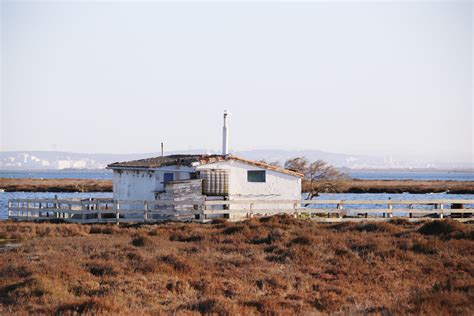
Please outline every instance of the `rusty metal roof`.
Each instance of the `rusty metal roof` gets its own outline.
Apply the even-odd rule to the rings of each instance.
[[[250,160],[230,155],[225,156],[217,155],[197,154],[199,155],[172,155],[159,157],[155,157],[125,162],[116,162],[108,165],[107,168],[114,169],[128,168],[135,169],[143,169],[158,168],[168,166],[185,166],[189,167],[197,165],[205,165],[223,161],[232,160],[266,169],[302,178],[303,174],[272,165],[257,161]]]

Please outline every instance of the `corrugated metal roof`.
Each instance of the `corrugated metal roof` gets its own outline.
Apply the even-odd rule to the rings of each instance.
[[[111,169],[119,169],[124,168],[141,169],[158,168],[166,166],[187,166],[189,167],[197,165],[203,165],[210,164],[222,161],[231,160],[237,161],[242,163],[256,166],[261,168],[303,178],[303,174],[272,165],[257,161],[250,160],[230,155],[226,156],[216,155],[198,154],[200,155],[172,155],[160,157],[156,157],[137,160],[124,162],[116,162],[108,165],[107,167]]]

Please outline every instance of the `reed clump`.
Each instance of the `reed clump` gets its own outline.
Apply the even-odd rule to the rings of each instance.
[[[442,221],[438,220],[428,222],[421,226],[418,230],[421,234],[428,235],[438,236],[444,238],[470,239],[474,239],[474,234],[473,230],[468,228],[465,224],[452,220],[444,220]]]

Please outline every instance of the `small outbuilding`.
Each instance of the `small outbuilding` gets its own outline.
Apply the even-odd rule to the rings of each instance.
[[[301,197],[301,188],[302,174],[276,166],[257,161],[249,160],[228,154],[228,135],[226,121],[227,113],[224,113],[223,142],[222,155],[210,155],[206,154],[194,155],[170,155],[125,162],[118,162],[110,164],[108,168],[113,170],[113,198],[117,201],[152,201],[157,200],[188,201],[226,200],[233,201],[241,200],[276,201],[299,201]],[[272,209],[286,209],[293,208],[294,204],[273,204],[266,206]],[[232,204],[226,208],[237,210],[246,208],[245,204]],[[264,204],[260,203],[258,208],[265,208]]]
[[[129,201],[176,200],[301,200],[301,184],[302,174],[275,166],[230,155],[172,155],[125,162],[119,162],[108,165],[108,168],[113,170],[113,188],[114,200]],[[292,205],[272,205],[271,208],[288,208]]]

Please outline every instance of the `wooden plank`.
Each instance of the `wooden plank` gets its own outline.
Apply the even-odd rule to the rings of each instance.
[[[300,204],[301,200],[206,200],[204,204],[207,205],[232,205],[253,204],[263,204],[268,205],[287,204],[296,204],[294,203]]]
[[[12,199],[8,201],[9,218],[25,220],[50,220],[56,218],[61,218],[68,221],[85,223],[92,222],[137,222],[144,221],[145,217],[148,221],[154,221],[153,215],[168,216],[175,216],[176,221],[181,216],[191,217],[197,214],[209,215],[214,214],[239,214],[243,215],[250,214],[278,214],[282,213],[293,214],[297,213],[316,214],[372,214],[376,213],[393,215],[395,213],[407,215],[412,214],[433,214],[448,215],[452,213],[463,214],[474,213],[474,208],[454,209],[442,208],[451,204],[474,205],[474,199],[407,200],[278,200],[233,200],[229,201],[219,200],[185,200],[181,201],[169,200],[147,201],[114,201],[108,198],[86,200],[74,199]],[[200,210],[204,207],[214,205],[248,205],[248,208],[232,210]],[[393,205],[434,205],[439,207],[431,209],[401,208],[393,208]],[[343,205],[382,205],[387,207],[365,208],[361,209],[347,208],[343,209]],[[333,205],[337,208],[318,208],[300,207],[300,205]],[[146,206],[168,206],[172,209],[156,210],[151,209],[146,210]],[[276,208],[272,209],[271,205],[286,205],[293,205],[293,208]],[[101,218],[103,214],[113,214],[114,218]],[[71,214],[81,215],[80,219],[71,218]],[[198,210],[186,208],[197,204]],[[97,218],[85,218],[90,215],[96,215]],[[136,214],[138,218],[130,218],[131,214]],[[120,218],[120,214],[128,218]],[[47,212],[52,216],[45,216]],[[145,211],[148,216],[143,216]],[[43,216],[38,216],[40,211]],[[266,205],[264,208],[258,206]]]
[[[183,205],[204,205],[204,201],[202,200],[184,200],[182,201],[166,200],[146,201],[142,200],[124,201],[120,200],[116,202],[123,206],[124,205],[132,205],[139,204],[143,205],[146,202],[149,206],[150,207],[155,205],[158,206],[162,206]]]
[[[302,200],[301,204],[344,204],[348,205],[353,204],[357,205],[378,204],[395,204],[393,205],[402,204],[427,205],[434,204],[474,204],[474,199],[470,200],[460,200],[462,199],[456,200],[447,199],[445,200]]]
[[[26,203],[26,202],[31,203],[49,203],[53,204],[54,203],[59,204],[57,203],[66,204],[73,204],[77,205],[81,203],[80,199],[33,199],[14,199],[10,200],[13,202]]]

